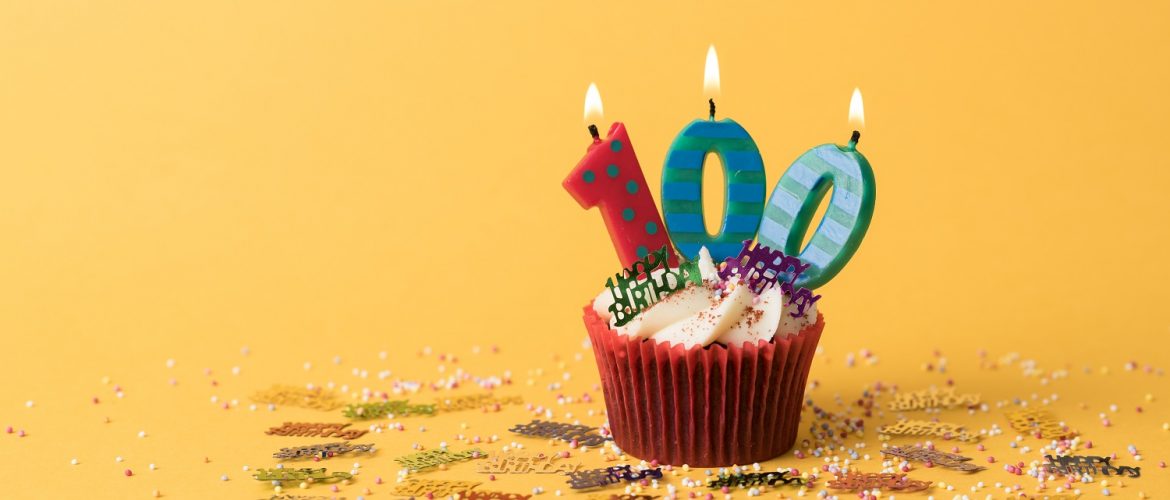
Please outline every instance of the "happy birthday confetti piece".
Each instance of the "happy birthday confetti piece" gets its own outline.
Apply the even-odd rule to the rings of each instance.
[[[878,473],[867,473],[849,472],[843,477],[828,481],[826,486],[831,489],[855,491],[868,491],[874,489],[879,489],[883,491],[912,492],[926,490],[930,485],[932,481],[910,480],[906,474]]]
[[[411,478],[402,483],[398,484],[393,491],[393,495],[399,496],[420,497],[430,494],[434,497],[446,497],[458,494],[465,494],[482,483],[470,481],[431,480]]]
[[[524,400],[518,396],[508,396],[498,397],[491,394],[478,394],[474,395],[469,395],[452,398],[435,398],[435,406],[439,411],[446,412],[480,409],[484,407],[493,405],[522,404]]]
[[[319,387],[311,389],[285,385],[274,385],[269,388],[253,394],[250,398],[255,402],[299,407],[309,409],[328,411],[341,407],[344,403],[332,392]]]
[[[282,459],[291,459],[334,456],[354,451],[369,453],[373,451],[373,444],[351,444],[347,442],[337,442],[339,443],[318,444],[289,448],[281,448],[280,451],[273,454],[273,458]]]
[[[618,483],[624,480],[630,482],[637,481],[646,477],[658,479],[663,476],[660,468],[647,469],[634,472],[629,464],[605,468],[587,470],[571,474],[567,482],[572,489],[585,489],[605,486]]]
[[[1140,467],[1121,466],[1116,468],[1109,463],[1112,457],[1092,456],[1066,456],[1054,457],[1050,455],[1044,455],[1047,462],[1043,465],[1049,473],[1069,475],[1079,477],[1085,474],[1095,474],[1100,473],[1106,476],[1113,474],[1120,476],[1127,473],[1130,478],[1140,477]]]
[[[405,416],[418,414],[425,415],[433,415],[435,411],[435,405],[410,405],[407,400],[397,400],[381,402],[348,404],[342,413],[347,418],[363,420],[383,417],[388,415]]]
[[[809,268],[811,264],[803,264],[798,257],[786,255],[781,250],[774,250],[760,243],[753,244],[753,240],[744,240],[739,254],[735,257],[728,257],[719,271],[720,278],[727,280],[738,275],[757,296],[770,287],[778,285],[789,298],[789,302],[796,305],[796,310],[789,314],[793,317],[803,317],[806,308],[816,302],[821,296],[812,294],[811,290],[802,287],[798,289],[794,288],[794,284],[803,272]]]
[[[1007,414],[1011,427],[1019,432],[1030,435],[1039,432],[1042,439],[1057,439],[1074,436],[1076,433],[1069,430],[1047,411],[1036,409],[1025,409],[1016,411]]]
[[[472,449],[453,453],[443,449],[429,450],[395,458],[395,461],[403,466],[412,470],[423,470],[440,465],[460,461],[487,457],[486,453],[476,448]]]
[[[707,486],[711,488],[732,487],[742,486],[743,487],[748,487],[764,485],[772,486],[781,483],[786,485],[790,484],[803,485],[803,478],[795,477],[787,477],[788,471],[782,472],[752,473],[740,474],[722,475],[717,478],[707,481]]]
[[[954,439],[967,442],[975,442],[979,440],[979,436],[965,431],[962,426],[957,424],[918,420],[902,420],[894,424],[881,427],[877,430],[880,434],[908,436],[926,436],[931,435],[941,437],[945,439]]]
[[[889,409],[894,410],[904,411],[937,408],[952,408],[960,406],[971,407],[979,404],[980,396],[976,394],[970,394],[956,395],[954,388],[947,388],[941,391],[933,389],[904,393],[895,393],[895,401],[889,403]]]
[[[496,455],[478,464],[476,472],[495,474],[510,473],[523,474],[528,473],[547,474],[564,473],[571,474],[577,472],[582,466],[579,462],[571,463],[557,455],[547,454],[536,454],[510,451],[502,455]]]
[[[286,436],[311,437],[336,437],[347,440],[355,439],[362,436],[368,432],[368,430],[360,429],[344,429],[351,424],[347,423],[336,424],[334,423],[302,423],[284,422],[281,427],[272,427],[265,433],[269,435]]]
[[[528,424],[518,424],[509,429],[509,431],[529,436],[551,438],[570,442],[576,440],[581,446],[598,446],[610,439],[590,433],[598,428],[592,427],[547,421],[533,420]]]
[[[352,479],[352,474],[340,471],[329,474],[325,468],[282,469],[278,468],[268,469],[258,468],[252,477],[257,480],[266,481],[303,481],[308,479],[312,479],[316,481],[325,481],[333,479]]]
[[[609,308],[615,319],[615,326],[622,326],[631,321],[645,309],[673,293],[686,287],[688,283],[703,284],[697,261],[682,262],[676,270],[671,270],[668,266],[668,250],[666,245],[657,251],[647,254],[642,260],[635,262],[629,267],[606,281],[606,285],[615,301]],[[655,277],[654,270],[662,267],[662,273]]]
[[[508,493],[493,491],[472,490],[467,492],[460,498],[467,500],[527,500],[534,496],[530,494],[526,495],[513,493]]]
[[[883,454],[924,462],[943,467],[966,472],[972,472],[984,470],[985,468],[968,462],[973,459],[963,456],[919,447],[905,448],[894,446],[879,451]]]

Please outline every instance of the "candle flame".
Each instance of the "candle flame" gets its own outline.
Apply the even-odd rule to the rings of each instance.
[[[855,87],[850,101],[849,112],[849,124],[856,130],[860,130],[864,129],[865,125],[864,107],[862,97],[859,89]]]
[[[721,88],[719,63],[714,44],[709,46],[706,58],[704,77],[704,96],[710,98],[720,97]]]
[[[603,116],[603,108],[600,95],[595,83],[591,83],[587,90],[584,106],[584,120],[586,124],[593,124],[602,120]]]

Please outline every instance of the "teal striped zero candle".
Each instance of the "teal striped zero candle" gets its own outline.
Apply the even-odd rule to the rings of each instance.
[[[796,286],[814,289],[828,282],[846,265],[861,243],[870,224],[874,209],[876,190],[873,170],[865,157],[856,150],[859,133],[855,132],[846,147],[830,144],[815,147],[801,155],[787,170],[776,185],[764,210],[764,218],[759,230],[759,243],[768,247],[781,249],[785,254],[796,255],[810,267],[797,278]],[[825,214],[806,246],[800,247],[818,207],[831,187],[833,192]]]
[[[707,247],[713,259],[718,262],[738,254],[744,240],[755,239],[763,214],[765,194],[765,175],[762,158],[755,142],[743,127],[731,119],[713,120],[694,120],[682,130],[672,144],[667,154],[662,179],[663,214],[670,237],[681,254],[688,259],[695,258],[703,246]],[[718,155],[723,165],[725,176],[725,202],[721,227],[716,236],[709,236],[704,222],[701,184],[706,155],[713,152]]]

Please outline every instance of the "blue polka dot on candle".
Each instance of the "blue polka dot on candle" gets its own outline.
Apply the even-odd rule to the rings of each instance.
[[[645,227],[646,231],[649,235],[655,235],[658,231],[658,226],[655,222],[651,221],[647,222]]]
[[[626,185],[626,189],[629,194],[636,194],[638,190],[638,183],[633,180],[629,180]]]
[[[586,170],[582,175],[583,179],[586,183],[591,183],[595,181],[596,176],[594,172],[590,170]]]
[[[649,252],[648,251],[647,247],[639,245],[636,250],[638,258],[643,258],[647,256]]]
[[[620,172],[619,167],[615,164],[611,164],[607,166],[606,172],[609,177],[614,178],[618,176]]]
[[[635,211],[631,208],[625,208],[622,212],[622,216],[624,220],[628,221],[632,221],[635,216]]]
[[[623,145],[620,140],[616,140],[612,141],[610,146],[612,151],[617,152],[621,151]]]

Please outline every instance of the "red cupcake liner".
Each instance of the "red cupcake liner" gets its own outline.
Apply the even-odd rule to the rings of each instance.
[[[663,464],[709,467],[754,463],[776,457],[791,449],[796,439],[807,378],[815,350],[825,323],[820,313],[816,323],[787,338],[729,347],[717,345],[686,347],[619,335],[588,305],[583,314],[599,370],[611,429],[617,445],[626,453],[646,461],[657,460]]]

